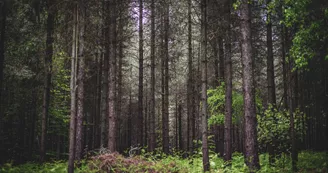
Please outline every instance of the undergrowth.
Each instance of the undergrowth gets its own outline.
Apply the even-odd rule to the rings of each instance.
[[[200,153],[188,158],[183,158],[177,154],[176,155],[152,154],[146,153],[140,156],[129,157],[125,157],[117,153],[113,153],[109,154],[104,154],[92,157],[88,160],[82,161],[81,167],[74,170],[78,173],[107,172],[116,172],[120,173],[131,172],[135,173],[139,172],[141,173],[145,172],[152,173],[197,173],[202,172],[202,159]],[[36,163],[27,163],[22,165],[14,166],[10,163],[5,164],[0,167],[0,172],[3,173],[51,173],[51,172],[58,173],[63,173],[67,172],[67,161],[56,161],[58,162],[46,163],[41,165]],[[298,172],[327,172],[328,153],[320,152],[305,151],[300,153],[299,152],[298,163]],[[210,155],[211,172],[215,173],[219,172],[249,172],[245,164],[243,155],[239,153],[234,153],[232,163],[227,167],[222,158],[220,158],[213,154]],[[284,154],[278,157],[273,164],[269,165],[269,157],[266,153],[260,155],[261,170],[257,171],[260,173],[275,173],[282,172],[286,173],[291,172],[291,160],[289,155]]]

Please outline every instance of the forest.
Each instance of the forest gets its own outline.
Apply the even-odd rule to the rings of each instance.
[[[238,172],[328,172],[328,0],[0,0],[0,173],[95,172],[141,172],[157,173]]]

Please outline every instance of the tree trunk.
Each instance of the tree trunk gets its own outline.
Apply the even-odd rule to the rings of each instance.
[[[244,125],[245,147],[245,160],[246,164],[252,172],[257,170],[260,168],[257,147],[257,136],[256,125],[257,121],[256,117],[255,100],[255,90],[254,81],[253,64],[251,36],[251,19],[250,6],[248,0],[242,0],[242,3],[240,7],[241,19],[241,32],[242,36],[241,41],[242,56],[243,76],[243,81],[244,103]]]
[[[150,138],[148,146],[149,146],[149,152],[153,152],[154,151],[156,147],[155,126],[155,83],[155,7],[154,0],[151,0],[151,56],[151,83],[150,87],[151,91],[150,100],[150,128],[149,132],[150,132],[149,136]]]
[[[163,152],[167,154],[169,153],[169,49],[168,51],[169,41],[168,39],[169,35],[169,2],[165,0],[164,15],[164,63],[164,106],[163,125]]]
[[[55,16],[54,11],[53,1],[49,0],[47,2],[48,17],[47,18],[47,33],[46,48],[46,52],[44,60],[44,67],[45,73],[44,84],[43,99],[42,116],[41,120],[42,122],[41,135],[40,156],[40,160],[42,163],[45,161],[46,153],[46,143],[47,125],[46,127],[49,110],[50,92],[51,83],[52,71],[52,66],[53,44],[53,38],[54,24],[54,20]]]
[[[101,133],[100,142],[100,146],[105,148],[107,145],[108,141],[107,136],[108,138],[108,130],[106,126],[108,119],[108,89],[109,69],[109,60],[110,54],[109,56],[110,50],[109,25],[110,25],[109,20],[109,15],[105,14],[103,18],[103,19],[105,23],[105,27],[103,32],[105,39],[104,37],[103,44],[104,44],[105,52],[102,58],[103,58],[102,78],[103,80],[102,85],[101,106],[101,122],[100,129]],[[106,13],[109,9],[109,3],[107,0],[104,4],[103,13]]]
[[[268,105],[270,104],[275,107],[276,101],[275,80],[274,71],[274,61],[273,52],[272,33],[272,27],[271,16],[270,12],[267,12],[267,79],[268,87],[267,85],[268,93]],[[267,8],[269,8],[268,5],[270,4],[271,0],[267,0]]]
[[[138,96],[138,127],[140,130],[138,133],[137,143],[141,145],[144,145],[142,144],[143,140],[143,0],[139,0],[139,77]]]
[[[93,144],[94,142],[93,148],[99,148],[101,147],[100,143],[101,137],[101,130],[100,126],[102,122],[101,119],[101,96],[102,98],[101,90],[102,84],[101,86],[102,76],[102,59],[103,55],[100,49],[98,49],[97,62],[97,78],[96,80],[97,82],[95,102],[96,106],[95,108],[95,112],[94,131],[94,139]],[[99,36],[102,36],[101,31],[100,29],[99,33],[100,32]],[[101,45],[102,47],[102,43],[98,43]]]
[[[271,15],[269,11],[267,13],[267,90],[268,98],[267,103],[269,107],[271,105],[273,109],[276,107],[276,98],[275,85],[274,66],[273,48],[272,37],[272,28]],[[269,143],[268,146],[269,157],[270,163],[273,163],[274,159],[274,149],[275,139],[273,139],[272,143]],[[267,0],[267,8],[269,8],[269,3],[270,5],[271,0]]]
[[[75,131],[76,107],[76,71],[77,65],[76,67],[77,55],[77,47],[78,37],[77,39],[78,27],[77,22],[78,20],[77,5],[75,5],[73,11],[73,32],[71,62],[71,69],[70,90],[71,100],[70,107],[71,105],[70,112],[70,120],[69,141],[69,156],[68,171],[69,173],[73,173],[74,171],[75,150]]]
[[[119,14],[121,14],[119,24],[119,42],[118,65],[118,76],[117,87],[118,85],[117,92],[117,111],[118,123],[117,144],[120,148],[122,145],[119,140],[118,138],[120,135],[122,119],[121,114],[122,116],[122,88],[123,74],[122,70],[124,54],[123,53],[123,24],[122,13]]]
[[[178,133],[178,101],[177,94],[176,92],[175,105],[175,149],[178,150],[178,144],[179,146],[178,141],[179,138]]]
[[[179,149],[182,150],[183,150],[183,142],[182,127],[182,107],[180,103],[178,106],[178,115],[179,121],[178,119],[179,126],[178,124],[179,128],[178,130],[179,136]]]
[[[230,26],[230,0],[228,0],[225,7],[227,11],[225,15],[227,15],[226,18],[227,26],[225,44],[226,55],[224,63],[225,71],[224,73],[225,77],[225,113],[224,132],[224,160],[227,162],[231,160],[232,158],[232,132],[231,134],[232,127],[232,72],[231,51],[231,40],[230,35],[231,37]]]
[[[288,95],[287,86],[287,76],[286,57],[287,48],[286,45],[286,41],[288,37],[288,34],[286,28],[284,24],[281,24],[280,28],[281,46],[282,59],[281,60],[283,71],[283,108],[286,109],[288,108],[288,104],[287,93]],[[283,19],[283,6],[281,6],[280,9],[279,13],[280,19]]]
[[[209,158],[208,143],[208,137],[207,130],[208,126],[207,121],[207,47],[207,33],[206,29],[207,7],[207,0],[202,0],[201,3],[201,47],[202,67],[202,76],[201,78],[202,82],[201,99],[202,107],[201,111],[201,115],[202,123],[201,121],[202,127],[202,143],[203,163],[203,171],[206,172],[210,170]]]
[[[116,142],[117,126],[116,128],[117,122],[117,118],[115,105],[116,99],[115,100],[116,86],[116,35],[116,15],[117,9],[116,11],[117,2],[116,0],[112,0],[110,6],[111,13],[110,20],[110,50],[108,78],[108,124],[109,128],[108,135],[108,150],[112,152],[118,151],[117,150]]]
[[[193,123],[195,120],[193,114],[194,116],[193,87],[193,63],[192,40],[192,29],[191,6],[191,0],[188,0],[188,72],[187,91],[187,112],[188,122],[187,120],[188,125],[188,129],[187,134],[188,132],[187,138],[188,144],[187,142],[189,152],[192,153],[193,151],[193,140],[195,136],[194,130],[195,128]]]
[[[3,115],[2,105],[3,107],[2,99],[3,81],[4,64],[5,56],[5,48],[6,22],[7,15],[6,8],[6,1],[3,1],[3,3],[0,8],[1,10],[0,15],[1,13],[0,22],[0,45],[0,137],[2,138],[4,134],[3,131],[4,131],[3,126],[3,121],[4,121],[3,117],[4,113]],[[0,145],[0,151],[1,153],[5,153],[6,152],[2,150],[5,149],[4,142],[4,140],[1,140]],[[2,158],[0,158],[0,163],[2,163]]]
[[[296,107],[296,100],[295,102],[296,91],[294,91],[295,88],[297,84],[295,82],[297,77],[296,74],[298,72],[292,72],[292,65],[290,60],[289,63],[290,68],[288,76],[290,84],[289,83],[288,92],[289,107],[290,125],[290,138],[291,150],[292,164],[292,168],[293,172],[296,172],[297,170],[297,159],[298,155],[296,147],[296,137],[295,130],[294,111]]]
[[[79,33],[78,52],[79,50],[78,57],[78,66],[77,87],[77,107],[76,124],[76,128],[75,155],[75,159],[79,162],[80,162],[82,155],[82,149],[83,143],[82,145],[83,129],[83,125],[84,105],[84,88],[85,68],[84,47],[84,39],[85,19],[85,9],[82,4],[79,8],[78,12],[80,15],[78,22],[79,22]],[[80,2],[83,3],[83,0]]]

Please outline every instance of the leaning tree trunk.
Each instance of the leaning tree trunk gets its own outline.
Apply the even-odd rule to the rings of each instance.
[[[201,47],[202,67],[202,73],[201,82],[202,80],[201,99],[202,107],[201,111],[201,115],[202,123],[201,121],[202,127],[202,143],[203,163],[203,171],[206,172],[210,170],[209,158],[208,143],[208,137],[207,130],[208,126],[207,121],[207,48],[206,50],[207,43],[206,18],[207,12],[206,7],[207,9],[206,1],[208,0],[202,0],[201,5]]]
[[[70,112],[70,120],[69,141],[69,156],[68,171],[69,173],[73,173],[74,171],[75,150],[75,131],[76,107],[76,80],[77,62],[76,64],[77,58],[77,45],[78,40],[77,37],[78,27],[77,22],[78,20],[77,5],[75,5],[73,11],[73,32],[71,62],[71,69],[70,90],[71,100],[70,107],[71,105]]]
[[[245,153],[245,160],[246,164],[252,172],[260,168],[257,147],[257,136],[256,125],[257,121],[256,117],[255,100],[255,90],[254,81],[253,64],[251,36],[251,20],[250,5],[248,0],[242,0],[242,3],[240,7],[241,27],[241,36],[242,34],[241,42],[242,56],[243,78],[244,105],[244,121]]]
[[[82,4],[79,8],[78,12],[80,15],[78,22],[79,22],[79,33],[78,52],[78,60],[77,58],[78,63],[77,90],[77,104],[76,125],[76,132],[75,151],[75,159],[79,162],[80,162],[82,155],[82,147],[83,127],[84,103],[84,88],[85,68],[84,47],[84,39],[85,13],[85,9]],[[83,3],[83,0],[80,2]]]
[[[48,0],[47,3],[48,12],[47,23],[47,31],[46,48],[46,52],[44,60],[44,66],[45,72],[44,85],[43,98],[42,117],[41,122],[42,120],[41,127],[42,125],[41,132],[41,136],[40,155],[40,161],[43,162],[45,161],[46,145],[46,139],[47,129],[46,127],[49,110],[50,92],[51,83],[52,71],[52,66],[53,46],[53,40],[54,22],[55,14],[54,16],[54,11],[53,0]]]

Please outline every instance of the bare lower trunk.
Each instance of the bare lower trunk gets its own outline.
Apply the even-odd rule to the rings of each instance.
[[[164,14],[164,56],[163,54],[164,62],[164,101],[163,122],[163,152],[167,154],[169,153],[169,51],[169,47],[168,49],[169,44],[168,40],[169,34],[169,1],[165,1]]]
[[[117,2],[116,0],[112,0],[110,5],[111,9],[110,24],[110,37],[111,41],[110,48],[109,67],[108,82],[108,122],[109,129],[108,134],[108,150],[112,152],[118,151],[117,150],[116,142],[117,126],[116,128],[117,122],[117,116],[115,110],[116,110],[115,106],[116,106],[115,102],[116,102],[115,96],[116,90],[116,41],[116,10]]]
[[[42,119],[41,117],[42,124],[41,133],[40,158],[41,162],[45,162],[45,156],[46,150],[45,145],[46,147],[46,139],[47,129],[46,127],[48,114],[49,110],[50,92],[51,83],[52,71],[52,65],[53,45],[53,37],[54,25],[54,21],[55,15],[54,17],[54,12],[51,0],[48,0],[47,3],[48,12],[47,23],[47,31],[46,50],[46,54],[44,60],[45,75],[44,82],[43,102],[42,113]]]
[[[194,131],[195,127],[193,122],[195,121],[193,114],[194,114],[193,89],[193,69],[192,46],[192,30],[191,7],[192,3],[191,0],[188,0],[188,72],[187,91],[187,112],[188,122],[187,120],[188,125],[188,129],[187,133],[188,133],[187,137],[188,141],[188,149],[191,154],[193,151],[193,147]]]
[[[106,146],[107,148],[108,138],[107,140],[108,134],[108,129],[106,126],[108,119],[108,89],[109,63],[110,51],[109,24],[109,18],[107,13],[103,18],[105,21],[106,28],[105,26],[103,33],[105,38],[104,38],[103,42],[105,50],[105,53],[101,55],[103,60],[102,67],[102,84],[101,105],[101,121],[100,130],[101,134],[100,139],[100,146],[105,148]],[[105,13],[107,9],[108,11],[109,9],[109,2],[104,2],[104,6],[103,13]]]
[[[118,64],[118,68],[117,73],[118,71],[117,91],[117,108],[118,126],[116,139],[117,143],[117,146],[121,147],[123,144],[120,143],[120,138],[119,140],[120,135],[120,131],[123,130],[119,127],[121,127],[122,119],[121,114],[122,116],[122,86],[123,74],[122,70],[124,54],[123,56],[123,23],[122,18],[120,18],[119,25],[119,45]],[[118,149],[120,149],[119,147]]]
[[[0,137],[3,137],[3,130],[4,132],[3,125],[3,120],[2,99],[3,81],[4,64],[5,56],[5,48],[6,22],[7,15],[6,8],[6,1],[2,1],[4,2],[0,8],[1,8],[0,15],[1,13],[0,22],[0,35],[1,33],[0,40]],[[1,140],[0,145],[0,152],[2,153],[6,152],[1,150],[4,148],[4,140]],[[2,163],[2,158],[0,158],[0,163]]]
[[[226,55],[224,63],[225,63],[225,73],[224,71],[225,77],[225,112],[224,133],[224,159],[226,162],[231,160],[232,158],[232,106],[232,72],[231,51],[231,41],[230,35],[231,37],[230,26],[230,0],[228,0],[225,7],[227,9],[227,13],[224,15],[227,15],[226,19],[227,25],[225,44]]]
[[[202,76],[201,78],[202,82],[201,99],[202,107],[201,111],[201,115],[202,123],[201,121],[202,127],[202,144],[203,164],[203,171],[206,172],[210,170],[209,158],[208,143],[208,137],[207,130],[208,126],[207,121],[207,52],[206,48],[207,44],[206,22],[207,10],[206,11],[207,5],[207,0],[202,0],[201,5],[201,40],[201,47],[202,67]]]
[[[154,0],[151,0],[151,86],[150,93],[151,91],[150,100],[150,128],[149,132],[150,132],[149,136],[150,138],[148,146],[149,146],[149,152],[153,152],[154,151],[156,147],[155,126],[155,83],[155,7]]]
[[[272,107],[273,109],[276,105],[276,98],[275,85],[274,66],[273,52],[272,33],[272,27],[271,16],[270,12],[267,12],[267,80],[268,86],[267,84],[268,98],[268,102],[267,100],[268,105],[274,106]],[[268,146],[269,157],[270,163],[273,163],[274,159],[274,154],[275,154],[274,150],[274,146],[275,140],[273,139],[272,143],[269,143]],[[267,0],[267,6],[268,6],[271,0]]]
[[[73,11],[73,34],[71,62],[71,79],[70,83],[71,97],[70,120],[69,141],[69,156],[68,171],[69,173],[73,173],[74,171],[75,150],[75,130],[76,110],[76,71],[77,65],[76,67],[77,55],[77,41],[78,41],[77,37],[78,27],[77,22],[78,20],[77,5],[75,5]]]
[[[138,96],[138,126],[139,130],[138,137],[138,144],[142,145],[143,139],[143,60],[144,62],[143,55],[143,1],[141,0],[139,0],[139,77]]]
[[[84,105],[84,84],[85,68],[84,47],[84,28],[85,22],[84,24],[85,18],[85,9],[81,6],[79,9],[80,18],[79,19],[79,41],[78,52],[79,50],[78,57],[78,66],[77,87],[77,104],[76,125],[76,131],[75,152],[75,159],[79,162],[80,162],[82,155],[82,149],[83,143],[82,145],[83,129],[83,125]]]
[[[250,5],[248,0],[242,0],[242,3],[240,7],[241,17],[241,25],[242,41],[241,45],[242,53],[243,79],[244,104],[244,125],[245,147],[245,160],[246,164],[252,172],[257,170],[260,168],[257,147],[257,139],[256,122],[257,124],[255,105],[255,88],[254,84],[253,61],[252,53],[251,32],[251,22]]]
[[[298,155],[296,145],[295,123],[294,119],[295,119],[294,111],[296,107],[296,102],[295,97],[297,92],[295,91],[294,90],[297,84],[296,84],[297,72],[292,72],[291,70],[292,68],[291,61],[289,62],[290,68],[290,70],[288,76],[290,84],[289,83],[288,92],[289,107],[290,125],[290,138],[291,150],[292,164],[292,168],[293,172],[296,172],[297,170],[297,165]]]

